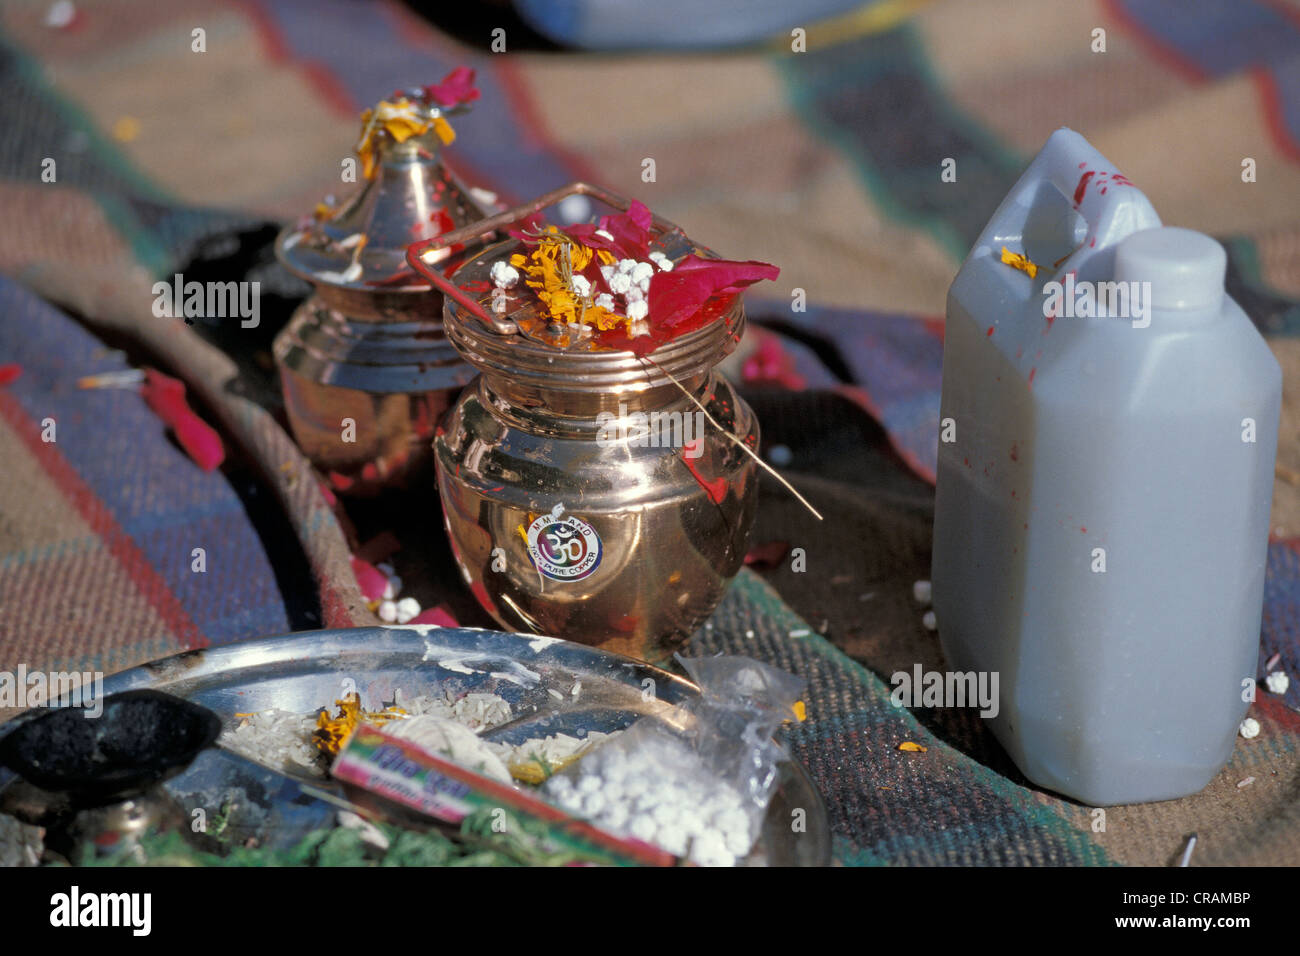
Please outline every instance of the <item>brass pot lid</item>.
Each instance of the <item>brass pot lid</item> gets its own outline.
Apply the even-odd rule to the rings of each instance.
[[[633,334],[631,327],[579,332],[579,323],[558,323],[521,276],[513,288],[498,290],[492,273],[493,267],[525,251],[525,244],[517,238],[503,239],[546,209],[573,195],[589,196],[614,209],[626,212],[633,203],[624,197],[585,183],[574,183],[541,196],[524,205],[497,214],[461,230],[410,244],[406,260],[445,295],[444,321],[475,333],[487,331],[509,339],[524,347],[541,347],[568,353],[626,351],[643,354],[723,317],[732,318],[739,309],[740,293],[717,295],[704,304],[692,321],[676,328],[671,334]],[[689,238],[680,227],[656,215],[650,215],[648,257],[663,256],[672,266],[690,254],[703,259],[719,260],[715,252]],[[470,241],[488,242],[498,240],[453,270],[438,266],[446,249]]]
[[[403,92],[363,113],[360,139],[356,145],[357,169],[365,185],[340,204],[320,203],[314,214],[281,231],[274,248],[279,261],[288,271],[320,288],[378,292],[428,292],[431,286],[406,265],[406,248],[413,242],[433,238],[483,219],[493,198],[489,193],[478,197],[443,162],[441,149],[455,138],[446,117],[467,111],[466,101],[447,106],[437,98],[439,88],[432,86]],[[440,259],[450,259],[462,250],[444,247]]]

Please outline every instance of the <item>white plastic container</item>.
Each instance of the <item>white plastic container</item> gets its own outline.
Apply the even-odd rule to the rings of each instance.
[[[933,561],[933,599],[943,647],[952,670],[999,671],[1000,706],[991,728],[1030,781],[1093,805],[1162,800],[1197,792],[1223,766],[1232,751],[1256,669],[1281,391],[1281,368],[1248,318],[1224,290],[1226,257],[1220,244],[1197,232],[1162,227],[1149,201],[1077,133],[1056,131],[991,219],[957,276],[948,295]],[[1036,278],[1002,261],[1003,246],[1039,265]],[[1106,314],[1086,318],[1085,290],[1108,296]],[[1113,280],[1137,296],[1120,302]]]

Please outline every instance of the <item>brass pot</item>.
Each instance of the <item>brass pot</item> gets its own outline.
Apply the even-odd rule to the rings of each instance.
[[[407,266],[404,251],[413,238],[435,236],[484,218],[485,207],[442,161],[439,136],[430,132],[399,142],[380,134],[372,177],[351,199],[336,208],[322,207],[316,215],[284,230],[276,240],[276,256],[287,270],[313,284],[314,290],[275,339],[273,350],[280,373],[287,418],[296,441],[317,468],[329,475],[336,491],[362,495],[402,483],[429,463],[434,426],[472,374],[443,336],[440,293]],[[463,109],[444,110],[418,90],[408,93],[415,113],[428,121]],[[462,259],[465,250],[446,248],[439,255],[439,268],[447,268]]]
[[[755,415],[714,367],[736,346],[746,321],[740,296],[718,304],[716,319],[655,349],[645,360],[632,352],[558,346],[525,315],[535,302],[499,318],[471,306],[464,289],[485,288],[491,265],[520,248],[508,241],[478,255],[458,270],[444,306],[444,325],[449,341],[481,375],[460,395],[433,443],[435,463],[446,527],[461,574],[484,608],[506,628],[593,644],[653,661],[664,661],[713,612],[746,555],[757,495],[756,463],[721,428],[755,449],[759,438]],[[659,240],[670,258],[698,250],[674,227]]]

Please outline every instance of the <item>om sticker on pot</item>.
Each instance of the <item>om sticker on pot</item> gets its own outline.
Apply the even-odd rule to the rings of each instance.
[[[590,575],[599,564],[602,556],[601,540],[594,528],[577,516],[563,514],[564,506],[560,503],[548,514],[541,515],[529,525],[526,534],[528,551],[537,570],[546,577],[560,581],[578,581]]]

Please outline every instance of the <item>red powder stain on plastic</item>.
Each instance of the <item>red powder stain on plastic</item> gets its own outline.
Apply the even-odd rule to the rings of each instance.
[[[1010,458],[1013,462],[1017,462],[1019,460],[1018,447],[1018,443],[1013,443],[1010,450]]]
[[[1031,369],[1028,378],[1028,383],[1030,387],[1032,387],[1036,373],[1036,367]]]
[[[1096,237],[1094,236],[1090,239],[1089,246],[1090,248],[1095,247],[1096,241]]]
[[[994,326],[989,326],[987,330],[986,335],[990,337],[994,334],[995,328]]]
[[[1090,170],[1084,172],[1080,178],[1073,197],[1075,206],[1079,205],[1082,201],[1086,192],[1087,184],[1094,174],[1094,172]]]
[[[1014,499],[1018,498],[1017,497],[1017,491],[1013,489],[1011,492],[1011,497]]]
[[[965,467],[970,467],[970,462],[968,457],[967,457],[963,459],[963,463]]]
[[[1085,527],[1081,527],[1080,529],[1081,533],[1086,534],[1087,532],[1087,528]]]
[[[1023,347],[1022,347],[1017,350],[1016,357],[1018,359],[1022,357],[1023,353]]]
[[[1105,195],[1107,191],[1107,187],[1106,186],[1102,186],[1099,191],[1101,195]]]

